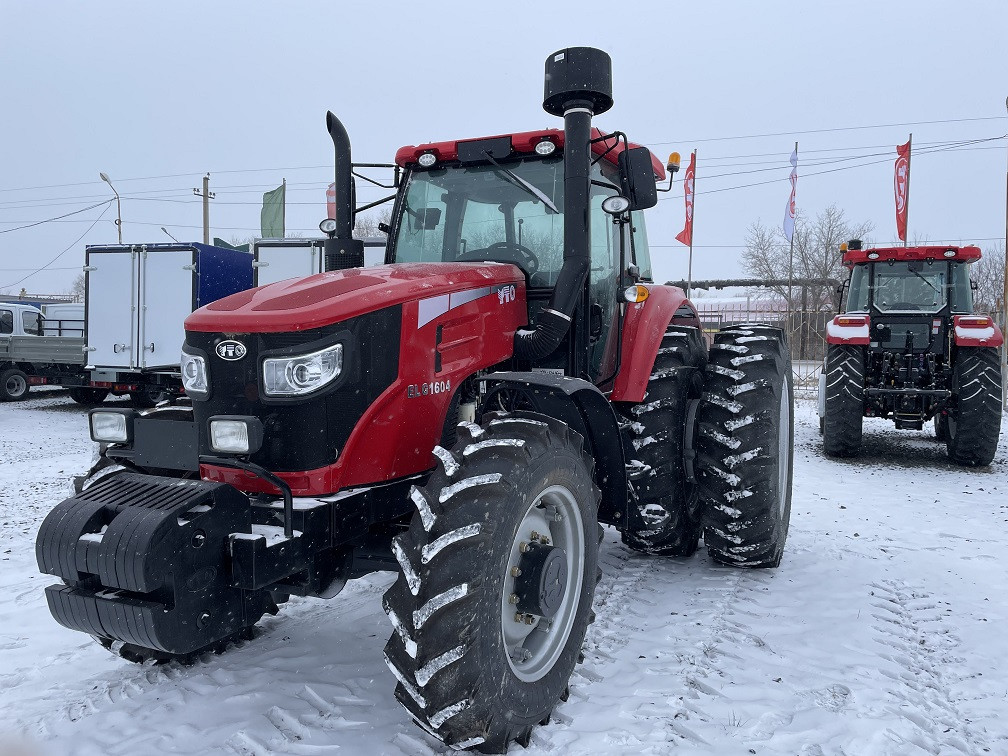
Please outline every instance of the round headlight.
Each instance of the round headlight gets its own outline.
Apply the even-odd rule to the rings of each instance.
[[[556,150],[556,146],[552,141],[545,139],[536,144],[535,148],[535,152],[540,155],[545,156],[552,154]]]
[[[871,252],[867,254],[867,258],[873,260],[875,260],[879,258],[879,254],[876,252]]]
[[[428,168],[432,167],[437,161],[436,155],[432,153],[428,152],[420,155],[417,160],[418,163],[421,167]]]
[[[320,230],[324,233],[329,234],[334,234],[337,228],[337,223],[335,219],[327,218],[322,221],[319,225]]]
[[[602,207],[603,211],[612,215],[617,215],[622,213],[629,209],[630,205],[629,199],[620,195],[615,195],[603,200]]]
[[[953,249],[949,249],[943,252],[944,257],[949,258],[955,257],[957,251]]]

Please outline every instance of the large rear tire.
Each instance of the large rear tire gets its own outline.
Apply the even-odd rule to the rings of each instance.
[[[526,745],[533,726],[547,720],[557,702],[566,699],[570,674],[579,660],[598,576],[598,545],[602,531],[596,520],[600,493],[593,483],[591,459],[584,453],[580,436],[556,420],[531,412],[485,414],[483,426],[463,422],[454,450],[434,449],[439,463],[426,485],[412,489],[411,496],[418,510],[407,532],[395,538],[392,549],[401,566],[398,578],[385,594],[383,604],[394,629],[385,649],[386,662],[397,679],[396,697],[420,726],[455,748],[474,748],[489,753],[504,753],[512,739]]]
[[[705,542],[712,559],[723,564],[745,567],[775,567],[780,564],[789,526],[793,469],[793,393],[791,363],[785,336],[780,329],[756,325],[742,325],[723,330],[715,337],[706,371],[707,381],[698,413],[697,463],[699,489],[703,505]]]
[[[21,370],[17,368],[9,368],[0,373],[0,401],[18,401],[26,398],[29,392],[30,388],[27,375]]]
[[[630,502],[627,519],[622,528],[622,541],[632,549],[645,553],[670,556],[689,556],[696,551],[702,527],[698,495],[694,483],[688,480],[685,457],[687,422],[691,402],[699,399],[703,383],[703,371],[707,358],[703,337],[697,328],[670,326],[663,337],[643,402],[633,405],[619,405],[618,410],[624,420],[622,424],[629,464],[628,469],[635,501]]]
[[[985,466],[992,462],[997,449],[1001,422],[1001,372],[997,348],[959,347],[953,374],[953,390],[954,402],[946,417],[946,441],[949,457],[958,464],[969,466]]]
[[[833,457],[851,457],[857,455],[861,448],[864,407],[864,360],[862,347],[856,346],[830,344],[827,349],[825,415],[823,419],[823,441],[826,455]]]

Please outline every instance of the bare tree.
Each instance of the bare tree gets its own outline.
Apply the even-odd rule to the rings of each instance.
[[[83,302],[85,295],[85,275],[82,271],[74,279],[70,287],[67,291],[67,294],[73,296],[75,301]]]
[[[355,216],[355,223],[353,231],[354,237],[360,239],[379,235],[379,224],[389,225],[391,222],[391,216],[392,212],[390,208],[385,208],[381,212],[367,213],[362,213]]]
[[[790,277],[797,279],[843,279],[845,273],[838,245],[853,238],[865,240],[874,228],[870,221],[855,223],[848,220],[843,211],[831,204],[811,220],[799,212],[795,221],[793,275],[789,276],[790,270],[790,245],[781,227],[768,228],[758,220],[749,227],[743,261],[746,270],[756,278],[786,280]],[[804,287],[794,287],[789,309],[818,309],[831,306],[833,292],[829,283]],[[787,302],[788,287],[776,285],[769,288]]]
[[[983,250],[981,259],[971,265],[970,275],[977,287],[973,297],[976,312],[990,314],[1003,311],[1004,282],[1005,266],[1005,252],[1003,242]]]

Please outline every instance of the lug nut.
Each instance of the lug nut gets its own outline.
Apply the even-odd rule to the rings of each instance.
[[[535,621],[535,617],[531,614],[525,614],[524,617],[524,623],[527,625],[532,625]]]
[[[524,542],[520,542],[519,547],[520,553],[524,553],[528,552],[530,547],[528,543]]]
[[[519,566],[513,566],[510,571],[511,577],[518,577],[523,573]]]
[[[517,612],[514,617],[514,621],[518,623],[522,623],[523,621],[523,616],[525,615],[521,614],[523,613]]]
[[[517,594],[513,593],[509,596],[508,600],[509,604],[515,604],[518,602],[518,598]]]
[[[553,518],[555,522],[561,522],[563,519],[563,515],[559,510],[555,513]]]
[[[545,536],[541,536],[541,543],[545,545],[549,545],[550,541],[549,537]]]
[[[540,537],[540,534],[536,531],[532,531],[530,537],[531,541],[538,541]]]

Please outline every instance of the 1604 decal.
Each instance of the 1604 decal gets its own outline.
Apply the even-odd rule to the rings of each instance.
[[[447,392],[451,390],[451,383],[449,379],[442,381],[436,381],[417,384],[410,384],[407,388],[407,394],[408,398],[412,398],[434,394],[439,394]]]

